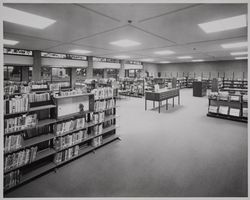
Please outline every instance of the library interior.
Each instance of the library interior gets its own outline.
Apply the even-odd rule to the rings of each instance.
[[[3,149],[3,196],[7,198],[26,197],[201,197],[248,197],[248,47],[247,36],[248,20],[247,3],[220,3],[216,4],[206,3],[42,3],[4,3],[1,7],[3,15],[3,57],[2,70],[3,78],[2,133]]]

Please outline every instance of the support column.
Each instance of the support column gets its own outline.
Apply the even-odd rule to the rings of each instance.
[[[71,87],[74,88],[75,87],[76,79],[76,69],[78,68],[71,68]]]
[[[24,81],[29,82],[29,67],[22,67],[22,81]]]
[[[33,59],[34,59],[33,65],[32,76],[32,81],[36,81],[41,80],[41,66],[42,68],[41,61],[41,51],[36,50],[32,52],[34,53],[34,55]]]
[[[104,78],[108,78],[107,71],[107,69],[104,69]]]
[[[88,60],[87,75],[87,79],[89,79],[93,78],[93,56],[88,56]]]
[[[121,66],[119,70],[119,76],[120,78],[124,78],[125,76],[125,67],[124,69],[125,65],[125,61],[123,60],[122,59],[120,64]]]

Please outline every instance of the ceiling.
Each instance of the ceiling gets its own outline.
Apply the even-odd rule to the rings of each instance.
[[[92,51],[89,55],[112,58],[117,55],[129,55],[131,60],[150,58],[154,59],[155,64],[161,61],[180,62],[187,62],[190,60],[178,60],[177,56],[189,55],[196,59],[204,59],[205,61],[228,60],[235,59],[229,54],[233,50],[223,49],[220,44],[242,41],[247,41],[247,28],[242,28],[210,34],[205,33],[197,24],[201,23],[243,14],[247,14],[247,4],[159,4],[107,4],[4,4],[4,6],[10,7],[56,20],[56,23],[42,30],[30,28],[8,22],[4,22],[4,39],[12,39],[20,42],[14,48],[19,48],[35,50],[42,50],[51,52],[66,53],[73,49],[83,49]],[[119,47],[111,45],[108,43],[122,39],[130,39],[141,43],[141,45],[132,47]],[[172,50],[176,54],[168,55],[157,55],[152,52],[161,50]],[[246,51],[247,47],[236,50]],[[133,23],[128,23],[129,19]]]

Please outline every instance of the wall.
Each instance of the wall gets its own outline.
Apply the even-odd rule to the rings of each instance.
[[[150,76],[152,76],[157,77],[158,69],[159,68],[157,64],[151,63],[143,63],[143,69],[146,74],[146,71],[148,71]]]
[[[239,78],[242,79],[243,77],[243,71],[244,73],[244,78],[247,78],[247,61],[245,60],[231,60],[229,61],[215,61],[211,62],[189,63],[176,63],[164,64],[158,65],[158,71],[162,73],[161,76],[163,77],[167,76],[171,76],[172,72],[172,76],[176,76],[178,72],[179,77],[183,76],[183,72],[186,73],[190,72],[193,74],[195,72],[196,77],[201,75],[202,72],[204,77],[208,77],[210,72],[211,78],[216,77],[218,77],[218,72],[220,77],[224,75],[225,72],[225,77],[232,78],[234,72],[234,77],[235,79]]]

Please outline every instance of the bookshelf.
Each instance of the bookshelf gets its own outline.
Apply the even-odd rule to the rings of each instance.
[[[142,98],[144,95],[144,90],[145,86],[144,79],[140,78],[141,79],[134,78],[136,79],[131,78],[127,78],[123,80],[120,80],[120,85],[119,90],[120,88],[119,94],[122,95],[126,96],[137,97]]]
[[[19,186],[61,166],[97,149],[119,138],[116,133],[117,126],[116,99],[114,96],[112,88],[100,88],[94,90],[90,93],[76,94],[76,91],[60,93],[54,96],[50,94],[49,98],[42,101],[31,102],[29,98],[25,96],[28,100],[28,107],[25,114],[25,123],[21,126],[17,128],[12,128],[11,124],[6,120],[23,116],[23,113],[11,113],[12,115],[5,114],[4,155],[4,194]],[[30,114],[33,117],[26,119]],[[21,120],[16,120],[15,123],[23,121]],[[32,93],[33,97],[37,95]],[[36,96],[42,96],[40,93]]]
[[[233,93],[238,92],[243,94],[247,93],[248,87],[248,81],[246,80],[235,80],[225,79],[225,77],[222,81],[222,90],[224,91],[228,91],[229,93]]]
[[[227,92],[211,92],[209,96],[208,97],[209,103],[207,116],[236,121],[248,123],[248,109],[247,105],[248,99],[247,95],[244,95],[230,94]]]

